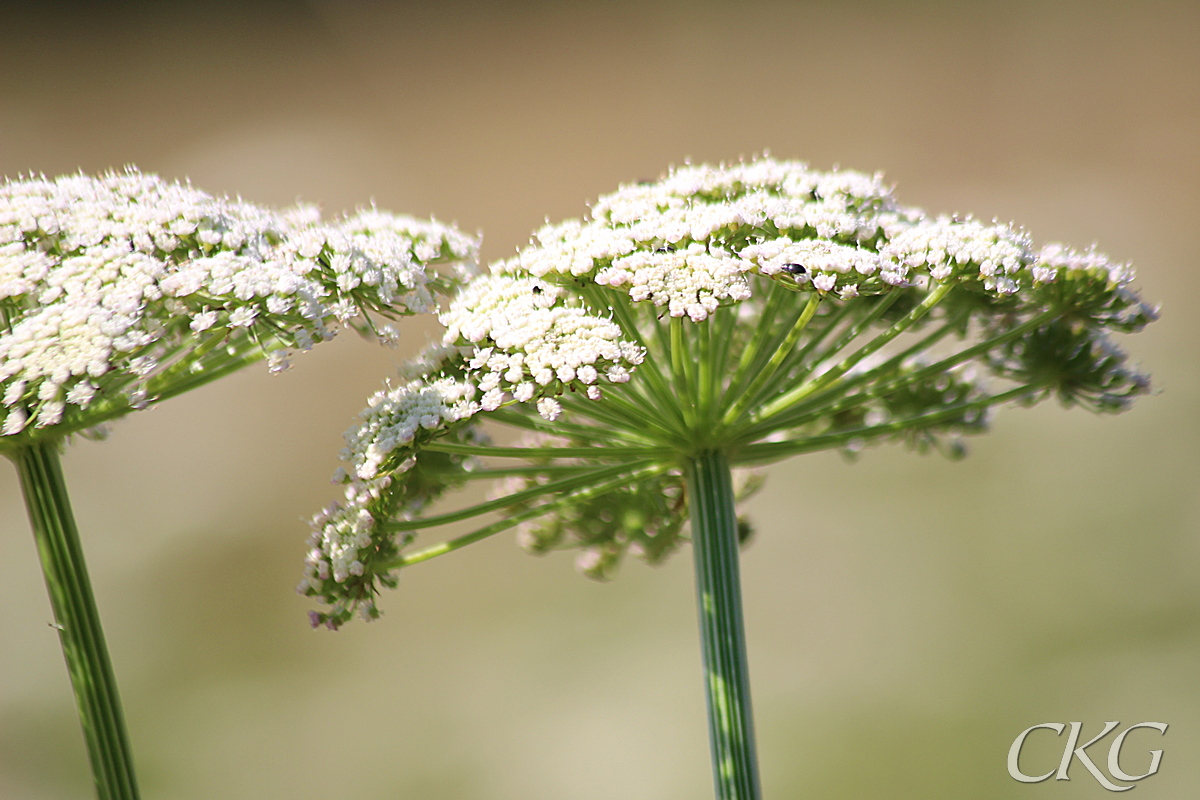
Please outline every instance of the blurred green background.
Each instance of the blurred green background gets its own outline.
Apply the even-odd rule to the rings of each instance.
[[[1160,773],[1137,785],[1139,800],[1191,796],[1200,781],[1200,426],[1196,247],[1200,192],[1200,6],[1192,2],[798,3],[387,4],[317,1],[306,3],[8,4],[0,34],[0,174],[94,172],[127,164],[269,205],[316,201],[332,214],[367,202],[484,231],[487,259],[512,253],[543,220],[582,215],[588,199],[681,162],[730,160],[759,153],[887,173],[903,203],[1018,222],[1038,240],[1091,244],[1137,265],[1144,295],[1163,304],[1163,320],[1123,343],[1155,378],[1156,393],[1114,419],[1048,406],[1002,412],[961,464],[890,449],[870,450],[853,466],[834,454],[806,456],[772,469],[765,490],[748,505],[761,533],[744,554],[743,579],[764,784],[767,798],[1102,798],[1108,794],[1075,762],[1071,781],[1020,785],[1005,773],[1005,753],[1016,734],[1033,723],[1083,721],[1087,739],[1107,720],[1169,722],[1169,733],[1131,735],[1122,764],[1143,772],[1151,747],[1165,750]],[[76,442],[64,459],[148,799],[174,800],[286,798],[677,799],[712,796],[688,552],[657,570],[633,561],[607,586],[576,576],[569,556],[531,559],[506,535],[404,573],[377,623],[313,633],[293,588],[300,576],[307,516],[330,500],[340,434],[382,380],[433,331],[415,322],[398,352],[345,336],[304,356],[281,378],[257,368],[117,424],[108,443]],[[89,797],[91,780],[14,470],[1,470],[0,503],[0,798],[34,800]],[[1052,769],[1066,739],[1041,731],[1025,749],[1029,771]],[[1109,739],[1089,751],[1103,765]]]

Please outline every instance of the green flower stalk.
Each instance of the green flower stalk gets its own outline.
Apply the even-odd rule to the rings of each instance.
[[[120,703],[59,460],[59,451],[70,434],[97,435],[105,423],[207,383],[264,358],[273,372],[286,368],[291,354],[331,338],[344,323],[389,342],[397,335],[390,319],[435,309],[436,296],[458,285],[476,254],[476,242],[449,227],[369,210],[326,224],[311,207],[280,213],[246,203],[220,198],[129,169],[118,174],[9,181],[0,189],[0,451],[17,466],[79,711],[98,796],[104,800],[127,800],[139,796]]]
[[[879,175],[812,171],[802,164],[763,159],[723,167],[687,166],[654,183],[626,186],[596,203],[590,219],[545,226],[527,248],[467,285],[442,315],[446,336],[413,366],[406,383],[378,392],[346,438],[345,499],[316,516],[302,592],[328,604],[311,621],[336,628],[357,612],[372,620],[380,586],[395,586],[398,570],[510,528],[533,553],[577,547],[579,569],[594,577],[610,577],[627,553],[656,564],[690,538],[694,552],[716,796],[744,800],[759,796],[738,572],[738,546],[750,530],[736,515],[736,501],[754,488],[756,478],[741,471],[803,453],[895,441],[957,457],[964,436],[985,431],[991,409],[1008,401],[1028,405],[1049,397],[1097,411],[1120,411],[1149,387],[1108,336],[1139,330],[1156,316],[1129,287],[1133,272],[1098,253],[1051,245],[1036,249],[1022,230],[969,218],[933,217],[897,203]],[[462,510],[426,516],[428,504],[451,486],[482,478],[502,479],[492,500]],[[411,548],[416,531],[492,512],[502,516],[471,533],[420,549]],[[480,422],[516,429],[526,437],[510,447],[489,444]]]

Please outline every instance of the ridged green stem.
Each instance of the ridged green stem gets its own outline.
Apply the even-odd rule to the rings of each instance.
[[[760,800],[760,789],[752,717],[738,563],[738,536],[731,471],[727,458],[722,452],[707,451],[692,458],[688,466],[687,479],[696,583],[716,800]]]
[[[119,697],[66,488],[58,457],[57,440],[24,445],[10,455],[17,467],[50,598],[81,721],[99,800],[136,800],[139,796]]]

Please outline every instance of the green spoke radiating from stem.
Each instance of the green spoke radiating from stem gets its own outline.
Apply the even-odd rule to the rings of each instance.
[[[754,417],[753,422],[762,422],[816,391],[833,383],[857,364],[883,347],[921,319],[951,291],[955,284],[947,283],[938,286],[914,309],[903,318],[850,355],[846,357],[837,365],[817,378],[779,396],[762,408]],[[866,325],[865,321],[854,330],[856,336]],[[879,301],[884,308],[891,303],[887,300]]]
[[[632,447],[616,446],[603,448],[597,447],[502,447],[486,445],[472,445],[434,440],[423,446],[426,451],[466,455],[536,459],[534,458],[593,458],[602,456],[616,458],[625,457],[636,458],[670,457],[674,451],[664,447]]]
[[[568,437],[584,443],[607,446],[615,442],[636,446],[650,446],[649,440],[636,434],[593,426],[564,422],[561,418],[552,422],[535,414],[526,416],[517,403],[488,413],[488,420],[500,424],[557,437]],[[564,402],[564,408],[575,408]]]
[[[537,465],[479,469],[468,471],[460,478],[467,481],[486,480],[515,476],[548,476],[577,474],[593,468],[583,463],[575,465],[549,465],[541,466]]]
[[[695,384],[693,378],[695,367],[692,350],[688,345],[689,340],[684,331],[684,320],[680,317],[669,317],[667,322],[670,344],[670,358],[675,391],[687,428],[694,428],[697,422],[697,398],[694,392]]]
[[[775,331],[779,314],[786,298],[791,297],[794,293],[789,291],[776,281],[771,281],[765,304],[756,324],[755,329],[747,345],[742,352],[730,383],[730,387],[740,387],[740,382],[744,376],[752,373],[751,367],[755,360],[764,349],[765,342]],[[731,312],[728,316],[736,316],[736,307]]]
[[[758,372],[753,381],[729,408],[724,417],[723,422],[728,425],[738,418],[763,386],[770,381],[793,349],[815,313],[822,297],[818,294],[813,293],[801,314],[784,339],[778,346],[762,370]]]
[[[965,411],[982,410],[988,407],[1024,397],[1039,391],[1042,387],[1035,385],[1022,385],[1000,393],[976,400],[960,403],[931,412],[882,424],[857,428],[798,439],[750,444],[738,451],[736,462],[740,465],[766,462],[799,454],[838,447],[857,439],[865,439],[897,433],[951,419]]]
[[[17,467],[52,606],[79,713],[99,800],[135,800],[139,797],[121,705],[66,488],[57,453],[58,441],[48,441],[20,447],[11,456]]]
[[[737,330],[737,314],[729,312],[735,310],[725,307],[712,317],[710,324],[715,325],[713,337],[713,349],[714,363],[711,371],[712,377],[712,393],[718,405],[716,410],[719,415],[725,396],[725,392],[727,369]]]
[[[614,479],[566,494],[558,499],[514,514],[470,533],[442,542],[419,551],[402,555],[378,567],[384,571],[408,566],[440,556],[509,529],[523,522],[534,519],[571,502],[597,496],[663,471],[668,468],[658,464],[637,469],[635,465],[626,465],[637,471],[624,473]]]
[[[667,452],[678,443],[683,435],[657,424],[642,424],[646,415],[628,401],[615,400],[623,386],[605,387],[606,394],[599,403],[574,395],[562,396],[560,401],[565,413],[575,417],[591,420],[599,424],[601,430],[636,430],[641,443],[635,445],[632,436],[622,439],[615,437],[606,442],[602,440],[602,448],[612,450],[612,442],[631,441],[625,451],[635,457],[645,454],[634,451],[663,445],[655,451],[657,455]]]
[[[688,466],[687,482],[696,578],[696,585],[716,800],[759,800],[760,793],[741,602],[737,527],[731,471],[725,455],[711,450],[692,458]]]
[[[393,532],[415,530],[448,524],[502,509],[527,500],[562,491],[570,491],[602,478],[608,478],[644,466],[644,462],[619,465],[565,478],[545,484],[540,484],[508,496],[485,502],[457,511],[431,517],[382,523],[384,529]]]
[[[628,384],[618,384],[602,388],[603,395],[601,404],[585,399],[578,400],[571,407],[579,413],[597,418],[605,414],[615,421],[617,429],[635,430],[644,434],[657,430],[656,439],[671,441],[677,440],[683,434],[669,426],[669,422],[659,419],[658,415],[647,413],[649,407],[644,400],[642,405],[632,398],[624,396],[628,389]]]
[[[676,423],[672,426],[681,430],[685,423],[683,416],[678,408],[676,399],[670,388],[668,380],[659,367],[658,358],[647,357],[635,372],[635,382],[640,376],[647,384],[646,389],[652,406],[666,413]],[[612,313],[614,318],[624,333],[639,345],[649,350],[651,346],[641,334],[635,315],[639,312],[633,308],[627,294],[623,292],[606,292],[602,294],[597,291],[588,294],[597,308],[608,308]],[[653,312],[642,309],[640,313],[645,317],[653,320]],[[656,321],[652,321],[652,325],[657,328]],[[669,363],[668,357],[663,363]]]
[[[741,368],[730,382],[727,397],[743,399],[743,416],[753,401],[743,397],[750,382],[765,366],[770,357],[788,336],[807,306],[791,309],[783,318],[786,322],[772,335],[770,323],[763,329],[761,322],[749,347],[758,351],[745,370]],[[788,355],[777,374],[781,372],[793,383],[803,377],[813,362],[811,355],[819,345],[850,317],[858,306],[852,303],[843,303],[840,308],[835,307],[819,321],[815,328],[811,321],[807,327],[808,337],[803,346]],[[780,288],[785,295],[794,297],[795,293]],[[757,394],[761,395],[763,391],[761,386]],[[759,343],[760,338],[770,340]]]
[[[868,308],[853,302],[844,302],[844,314],[834,315],[823,332],[811,340],[784,363],[790,383],[794,383],[806,377],[819,365],[829,360],[854,341],[874,322],[882,316],[901,295],[894,291],[876,298],[874,304]],[[774,382],[758,392],[760,397],[777,394],[778,384]],[[823,345],[826,336],[831,335],[842,322],[848,323],[837,334],[833,341]]]
[[[844,391],[865,382],[883,377],[887,372],[898,367],[901,359],[894,358],[872,369],[849,378],[844,378],[805,398],[776,416],[742,430],[743,441],[751,441],[772,431],[796,426],[823,416],[852,408],[942,373],[968,360],[1017,337],[1041,324],[1053,316],[1053,312],[1046,312],[1001,335],[985,340],[911,373],[887,380],[859,393],[846,396]]]

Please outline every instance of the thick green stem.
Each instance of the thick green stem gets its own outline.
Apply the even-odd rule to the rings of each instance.
[[[119,697],[69,500],[57,453],[58,441],[26,444],[11,455],[17,467],[50,598],[81,721],[99,800],[137,800],[138,791]]]
[[[697,591],[716,800],[758,800],[760,793],[751,706],[740,588],[738,538],[730,464],[723,453],[710,451],[691,458],[687,478]]]

